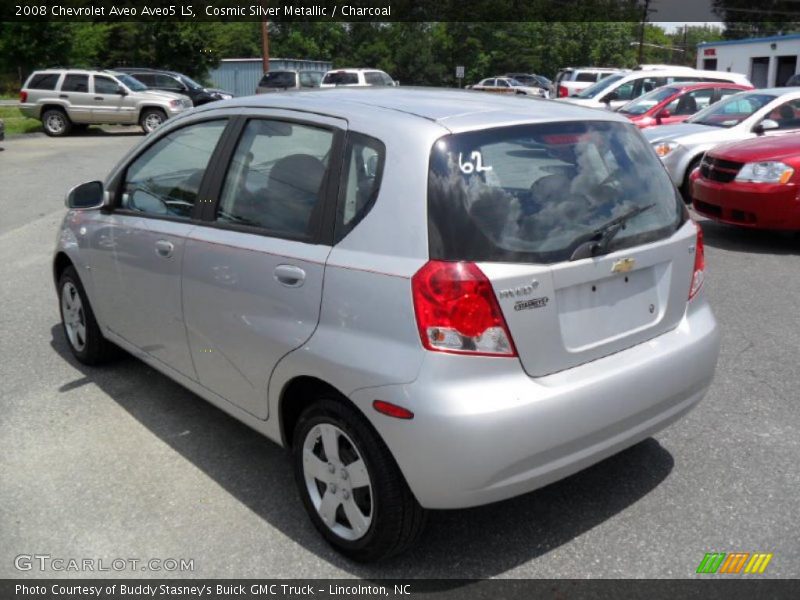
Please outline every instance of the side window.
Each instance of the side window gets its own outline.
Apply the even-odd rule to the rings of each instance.
[[[796,99],[784,103],[773,109],[767,117],[778,122],[778,129],[783,130],[796,129],[800,128],[800,100]]]
[[[172,90],[178,90],[182,89],[181,84],[174,78],[166,75],[160,74],[155,74],[155,83],[156,87]]]
[[[139,73],[131,75],[136,79],[145,85],[149,87],[155,86],[155,79],[154,75],[145,73]]]
[[[671,114],[676,116],[683,115],[692,115],[710,105],[714,92],[712,87],[707,89],[702,89],[689,92],[672,101],[666,108]]]
[[[590,83],[596,82],[598,78],[598,74],[591,72],[578,72],[576,76],[575,76],[573,80],[579,82],[592,82]]]
[[[191,215],[208,162],[226,125],[226,119],[195,124],[168,133],[152,145],[128,167],[122,188],[121,208],[151,215],[168,216],[189,219]]]
[[[94,76],[94,93],[99,94],[108,94],[106,95],[116,94],[119,87],[116,81],[110,78],[101,76]]]
[[[321,201],[333,139],[333,131],[308,125],[254,118],[246,125],[229,166],[221,193],[217,216],[218,222],[262,228],[271,235],[293,239],[309,239],[314,236],[321,212]]]
[[[383,72],[379,72],[379,77],[383,80],[383,84],[387,86],[394,86],[394,80],[387,74]]]
[[[634,86],[634,82],[628,82],[623,84],[616,88],[616,94],[618,100],[629,100],[633,99]]]
[[[497,79],[497,86],[499,87],[506,88],[510,87],[510,85],[507,80],[501,79]]]
[[[350,133],[343,166],[344,180],[340,188],[340,197],[338,203],[335,230],[335,240],[339,241],[369,212],[379,192],[385,161],[385,145],[377,139],[359,133]]]
[[[88,82],[89,78],[88,75],[72,74],[68,74],[62,84],[61,91],[64,92],[84,92],[88,93]]]
[[[31,79],[27,87],[31,89],[54,90],[60,76],[60,73],[45,73],[34,75]]]
[[[365,80],[366,84],[374,86],[380,86],[384,85],[382,78],[380,77],[380,73],[374,71],[370,71],[365,73]]]

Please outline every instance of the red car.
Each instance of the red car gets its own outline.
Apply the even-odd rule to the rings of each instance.
[[[660,87],[637,98],[619,108],[618,112],[626,116],[640,128],[646,128],[655,126],[682,122],[700,110],[730,95],[743,91],[753,89],[752,86],[739,85],[728,82],[718,82],[696,83],[688,82],[684,83],[676,83]]]
[[[697,212],[715,221],[751,228],[770,229],[800,230],[800,134],[766,136],[718,146],[706,153],[697,169],[690,175],[693,206]]]

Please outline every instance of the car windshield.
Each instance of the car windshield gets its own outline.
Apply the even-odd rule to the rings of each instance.
[[[634,115],[641,115],[645,113],[655,106],[670,98],[674,95],[679,92],[679,89],[670,87],[663,87],[652,91],[632,101],[621,107],[618,111],[622,113]]]
[[[615,74],[607,77],[588,87],[577,94],[577,97],[590,99],[593,98],[616,82],[622,79],[626,75],[622,74]]]
[[[125,74],[115,74],[118,81],[122,83],[128,88],[132,91],[143,91],[149,88],[137,79],[129,75]]]
[[[669,237],[685,219],[681,201],[663,166],[633,124],[602,121],[584,121],[523,125],[452,134],[438,140],[432,149],[428,183],[429,247],[431,259],[531,263],[550,263],[568,260],[576,248],[598,227],[633,210],[653,204],[652,208],[632,218],[614,239],[609,251]]]
[[[687,120],[690,123],[726,128],[734,127],[749,117],[754,113],[775,99],[775,95],[755,92],[755,93],[736,94],[726,99],[708,107]]]
[[[543,76],[535,75],[533,79],[537,80],[540,85],[544,87],[548,87],[552,82],[547,78]]]
[[[515,79],[507,79],[508,83],[513,87],[524,87],[524,84],[519,81]]]
[[[191,89],[203,89],[202,85],[185,75],[179,74],[178,77],[184,84]]]
[[[355,73],[341,71],[339,72],[329,72],[325,74],[322,83],[327,84],[339,85],[358,84],[358,75]]]

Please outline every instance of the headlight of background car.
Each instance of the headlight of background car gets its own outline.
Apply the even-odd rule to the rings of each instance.
[[[775,161],[748,163],[743,166],[736,177],[736,181],[744,182],[767,183],[778,183],[783,184],[787,183],[794,173],[793,168],[781,162]]]
[[[656,153],[660,158],[664,158],[673,151],[680,145],[675,142],[658,142],[652,145]]]
[[[170,101],[170,106],[175,109],[180,108],[183,106],[183,101],[179,99],[174,99]]]

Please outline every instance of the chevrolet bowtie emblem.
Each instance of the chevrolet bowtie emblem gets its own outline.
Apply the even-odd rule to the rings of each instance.
[[[625,273],[630,272],[633,268],[635,264],[635,259],[631,258],[626,258],[615,261],[613,264],[611,270],[614,273]]]

